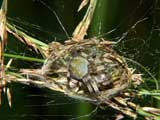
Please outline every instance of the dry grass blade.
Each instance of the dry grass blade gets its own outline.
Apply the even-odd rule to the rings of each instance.
[[[83,0],[78,9],[78,12],[85,6],[88,4],[89,0]]]
[[[160,120],[160,109],[151,107],[142,107],[138,106],[137,109],[137,113],[139,113],[141,115],[145,116],[146,120]]]
[[[155,108],[151,107],[143,107],[142,109],[147,112],[151,113],[155,115],[159,115],[160,117],[160,109]]]
[[[4,64],[3,60],[4,62],[3,58],[4,60],[3,56],[4,46],[6,45],[7,41],[7,37],[6,22],[7,7],[7,0],[3,0],[2,5],[0,11],[0,35],[1,39],[0,44],[0,95],[2,91],[2,90],[4,87],[6,83],[5,79],[4,78]],[[0,105],[1,103],[1,94],[0,96]]]
[[[7,31],[13,35],[19,40],[23,43],[27,45],[33,49],[38,53],[40,52],[43,56],[45,59],[46,57],[47,56],[48,56],[46,51],[48,47],[48,45],[30,36],[20,30],[16,28],[12,25],[8,23],[7,26]]]
[[[5,46],[6,42],[7,44],[7,34],[6,25],[6,21],[7,7],[7,0],[3,0],[3,1],[0,11],[0,34],[1,40]]]
[[[9,88],[7,88],[7,97],[9,106],[12,107],[12,97],[11,92]]]
[[[125,115],[129,116],[135,119],[137,118],[137,114],[133,111],[130,109],[126,107],[126,108],[120,106],[111,101],[106,101],[105,103],[109,106],[115,109],[116,110],[120,111],[121,112]]]
[[[88,28],[91,22],[93,15],[97,2],[97,0],[90,0],[90,2],[86,13],[83,19],[78,25],[74,31],[73,34],[73,40],[75,41],[79,41],[83,39],[84,39],[84,37],[87,33]],[[80,9],[88,2],[86,1],[87,0],[83,1],[81,5],[80,4]]]
[[[8,81],[6,82],[16,82],[24,84],[29,85],[31,84],[41,88],[42,87],[44,87],[50,89],[54,91],[57,91],[65,93],[67,92],[64,90],[67,90],[63,87],[65,87],[67,83],[67,79],[66,78],[62,78],[58,80],[59,79],[54,78],[56,79],[52,78],[54,79],[48,78],[47,80],[43,80],[44,78],[40,73],[40,71],[38,70],[27,69],[23,70],[22,68],[21,72],[26,72],[21,74],[17,73],[9,72],[5,75],[5,77]]]

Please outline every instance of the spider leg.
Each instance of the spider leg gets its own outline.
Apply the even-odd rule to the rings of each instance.
[[[95,82],[97,81],[93,79],[89,76],[84,78],[83,77],[83,82],[84,84],[87,88],[89,92],[90,93],[96,94],[94,95],[96,96],[100,94],[100,93],[97,82]]]
[[[87,87],[87,88],[89,92],[90,93],[94,93],[93,89],[89,81],[89,79],[87,79],[86,77],[82,79],[84,86]]]
[[[97,96],[98,94],[99,96],[100,92],[98,86],[98,84],[95,79],[90,79],[89,81],[92,87],[92,88]]]

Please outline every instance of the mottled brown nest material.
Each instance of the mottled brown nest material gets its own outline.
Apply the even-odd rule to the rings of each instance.
[[[69,95],[75,97],[80,97],[89,100],[97,102],[102,102],[110,99],[113,97],[118,95],[122,93],[128,88],[132,74],[131,70],[128,67],[126,62],[124,58],[116,53],[111,47],[114,43],[109,41],[105,41],[93,39],[89,40],[83,40],[79,42],[68,41],[63,45],[57,42],[54,42],[50,44],[49,51],[49,56],[42,68],[42,73],[45,77],[43,78],[58,78],[53,80],[58,83],[59,87],[65,91]]]

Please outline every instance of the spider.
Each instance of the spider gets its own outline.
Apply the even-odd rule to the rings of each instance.
[[[60,43],[54,42],[50,45],[50,56],[42,68],[43,74],[49,75],[50,74],[54,75],[57,73],[59,77],[63,77],[67,76],[68,80],[68,86],[71,90],[78,87],[80,89],[77,90],[82,90],[97,97],[102,96],[102,94],[104,90],[108,90],[113,88],[118,84],[124,84],[128,85],[129,75],[128,71],[126,68],[127,66],[122,57],[121,57],[116,53],[109,47],[101,43],[104,43],[99,41],[95,39],[89,41],[85,40],[78,43],[71,44],[65,45],[61,45]]]

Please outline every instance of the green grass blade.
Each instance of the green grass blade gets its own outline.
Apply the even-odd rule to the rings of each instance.
[[[43,63],[44,61],[44,59],[42,59],[30,57],[17,55],[5,53],[4,54],[3,53],[4,57],[14,58],[22,60],[31,61],[35,62],[39,62]]]

